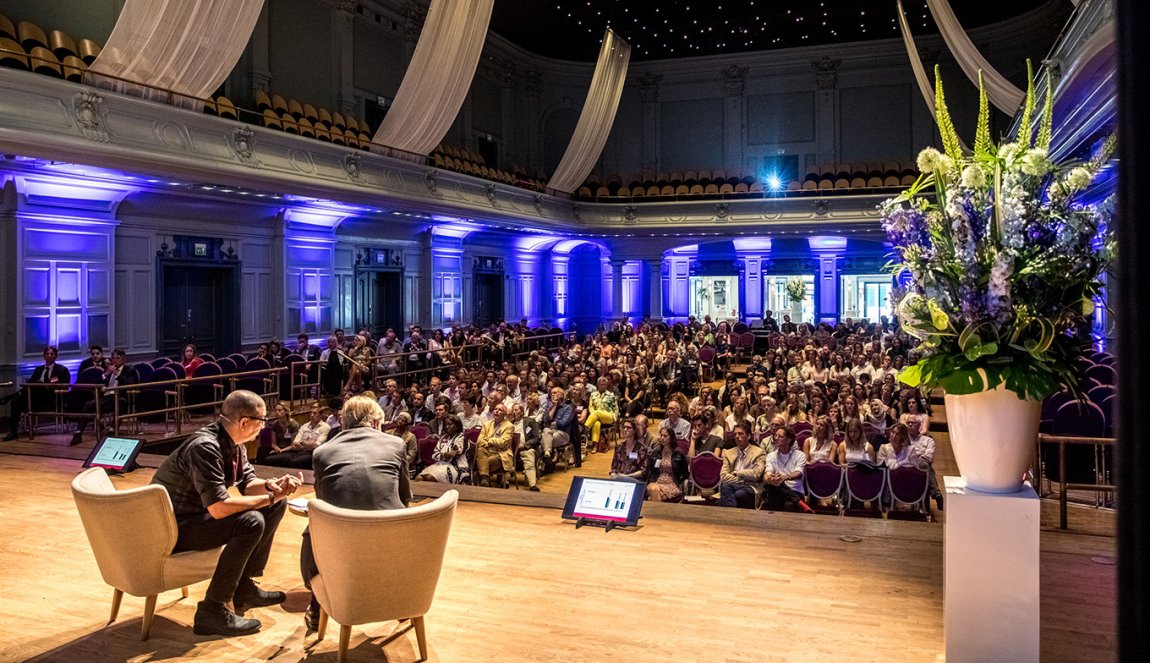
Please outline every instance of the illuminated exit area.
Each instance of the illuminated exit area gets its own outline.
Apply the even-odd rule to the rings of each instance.
[[[765,277],[765,297],[768,304],[767,308],[774,312],[775,319],[781,323],[784,315],[789,315],[792,322],[797,324],[803,322],[813,323],[815,316],[815,274],[772,274]],[[791,301],[787,291],[787,284],[789,280],[796,277],[802,278],[805,288],[805,292],[801,303],[797,304]]]
[[[872,274],[868,275],[845,275],[841,277],[841,301],[840,305],[841,317],[856,320],[868,320],[872,322],[878,322],[882,316],[891,317],[890,296],[892,285],[891,277],[887,274]]]
[[[691,276],[689,284],[691,299],[690,314],[701,320],[708,314],[713,321],[727,320],[732,321],[740,319],[739,302],[739,278],[735,275],[727,276]]]

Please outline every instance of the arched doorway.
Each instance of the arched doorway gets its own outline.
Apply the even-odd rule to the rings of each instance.
[[[575,329],[581,333],[593,333],[605,317],[605,311],[609,310],[610,296],[610,278],[604,279],[604,272],[608,268],[604,252],[595,244],[583,243],[569,251],[568,270],[568,292],[567,299],[569,330],[573,324]]]

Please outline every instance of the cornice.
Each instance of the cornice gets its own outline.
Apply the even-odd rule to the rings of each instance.
[[[825,205],[810,197],[628,203],[579,202],[311,139],[21,71],[0,68],[0,152],[123,171],[139,190],[165,190],[165,182],[144,183],[145,179],[164,178],[216,186],[203,195],[228,201],[228,188],[239,187],[363,206],[375,211],[453,216],[497,227],[519,227],[568,234],[595,234],[664,229],[687,232],[716,227],[736,229],[878,223],[874,209],[883,196],[832,196]]]

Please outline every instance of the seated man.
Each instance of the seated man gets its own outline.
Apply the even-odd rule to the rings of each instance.
[[[483,486],[490,486],[490,474],[494,471],[504,472],[503,488],[507,485],[507,473],[512,471],[514,460],[511,453],[511,439],[513,427],[507,419],[507,407],[498,402],[491,411],[492,419],[484,424],[477,441],[476,462],[479,478],[477,484]]]
[[[164,460],[151,482],[165,487],[170,497],[178,524],[178,538],[173,551],[204,550],[225,546],[204,598],[197,606],[193,631],[200,635],[247,635],[260,630],[260,620],[241,617],[248,608],[281,604],[286,598],[285,593],[262,591],[251,578],[263,575],[274,536],[285,510],[282,502],[302,484],[302,475],[285,475],[273,480],[257,479],[247,457],[244,444],[258,436],[266,421],[266,406],[260,395],[244,390],[235,390],[222,402],[220,419],[194,433]],[[228,488],[237,485],[239,496],[230,495]],[[235,613],[226,606],[233,601]]]
[[[411,497],[404,444],[398,437],[378,430],[383,422],[383,411],[370,397],[357,396],[348,400],[341,413],[342,434],[320,447],[313,455],[314,482],[316,497],[338,507],[359,510],[381,510],[405,508]],[[309,529],[305,529],[301,548],[300,563],[304,583],[310,589],[312,580],[319,572],[312,549]],[[305,624],[309,633],[318,629],[320,607],[313,593],[305,614]]]
[[[126,365],[126,351],[121,348],[116,348],[111,355],[111,360],[105,367],[103,371],[102,380],[106,387],[112,388],[139,384],[139,375],[133,366]],[[94,420],[97,410],[97,400],[94,399],[83,406],[84,417],[80,419],[76,429],[70,442],[71,447],[81,443],[83,434],[91,418]],[[98,400],[99,410],[102,414],[113,413],[115,406],[115,399],[119,400],[122,413],[127,411],[127,400],[126,393],[118,391],[108,395],[101,395]]]
[[[566,402],[566,396],[563,387],[554,387],[551,391],[547,409],[543,411],[541,418],[543,452],[546,459],[550,461],[552,450],[556,444],[562,446],[572,442],[576,468],[581,466],[581,450],[577,439],[573,440],[571,436],[572,428],[578,424],[574,414],[574,408]]]
[[[27,411],[29,390],[31,391],[32,411],[41,412],[53,409],[52,392],[54,388],[33,388],[25,387],[0,399],[0,404],[10,403],[9,430],[3,441],[10,441],[16,438],[21,417]],[[43,348],[44,364],[36,368],[27,382],[29,384],[51,384],[66,388],[70,383],[70,372],[66,367],[56,362],[58,351],[56,347],[50,345]],[[27,430],[31,430],[30,424]]]
[[[518,403],[512,406],[509,420],[513,427],[513,434],[518,435],[520,441],[518,451],[519,458],[522,463],[524,473],[531,491],[539,491],[537,484],[537,463],[540,459],[541,439],[539,424],[533,419],[524,417],[525,411],[523,405]]]
[[[689,439],[691,432],[691,422],[681,416],[681,405],[675,400],[668,402],[665,409],[666,417],[660,424],[659,428],[669,428],[674,432],[676,440],[685,439]]]
[[[804,490],[802,479],[806,460],[805,454],[801,450],[794,448],[795,433],[788,425],[775,430],[774,437],[776,449],[767,455],[764,480],[765,498],[769,509],[780,510],[793,503],[801,511],[807,512],[811,509],[802,501]]]
[[[688,455],[690,457],[705,451],[718,455],[722,452],[725,445],[725,439],[711,433],[707,419],[704,415],[700,414],[691,419],[691,446]]]
[[[720,505],[729,507],[754,508],[757,494],[761,491],[761,484],[763,480],[765,463],[765,454],[761,448],[750,444],[750,434],[748,424],[740,423],[734,428],[735,446],[722,452],[723,466],[721,472]]]
[[[913,464],[928,473],[929,487],[929,494],[934,499],[939,510],[943,510],[943,496],[938,486],[937,480],[933,467],[933,462],[936,446],[935,441],[928,435],[922,433],[922,423],[920,418],[910,417],[907,421],[909,452],[910,459]]]
[[[269,455],[263,459],[262,463],[267,465],[305,469],[310,469],[312,465],[312,455],[315,449],[325,442],[330,432],[330,426],[324,421],[321,406],[316,402],[311,405],[309,421],[300,427],[291,443],[288,447],[271,451]]]

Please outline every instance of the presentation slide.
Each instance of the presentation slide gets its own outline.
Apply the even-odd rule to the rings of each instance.
[[[119,470],[123,470],[129,461],[140,442],[136,439],[131,439],[108,437],[102,443],[96,453],[89,461],[91,466],[97,466]]]
[[[635,490],[635,484],[615,481],[584,478],[573,511],[573,517],[626,522]]]

